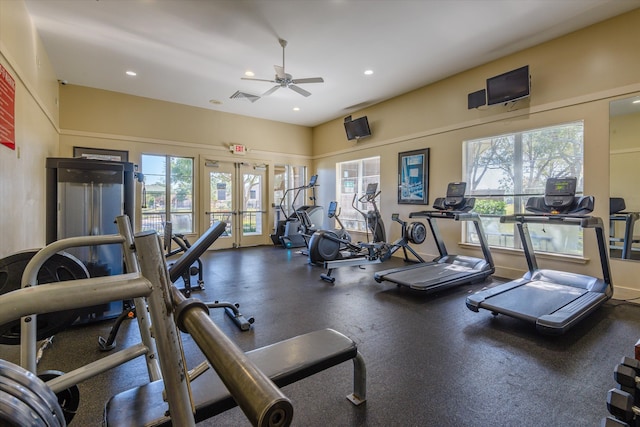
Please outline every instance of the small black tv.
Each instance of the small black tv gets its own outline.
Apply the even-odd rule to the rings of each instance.
[[[357,119],[349,121],[345,121],[344,125],[348,141],[349,140],[357,140],[371,135],[371,133],[368,121],[367,116],[364,116]]]
[[[530,86],[529,65],[487,79],[486,84],[487,105],[493,105],[513,101],[530,96]]]

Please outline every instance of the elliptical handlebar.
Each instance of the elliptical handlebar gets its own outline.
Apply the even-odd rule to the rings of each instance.
[[[359,209],[356,204],[356,199],[358,202],[365,203],[361,201],[362,197],[360,198],[358,198],[358,194],[356,193],[355,192],[352,201],[352,207],[358,212],[366,218],[366,213]]]
[[[314,193],[311,198],[313,201],[314,206],[316,200],[315,193],[315,188],[318,184],[317,183],[317,175],[313,175],[310,179],[308,184],[305,184],[301,186],[286,189],[280,201],[279,205],[281,212],[285,213],[286,218],[294,212],[296,212],[295,203],[301,191],[308,189],[312,189]],[[292,191],[297,191],[291,203],[291,210],[287,209],[285,212],[284,203],[287,199],[287,194]]]
[[[359,202],[364,203],[370,203],[374,201],[381,193],[381,191],[378,191],[374,193],[366,193],[361,196],[358,200]]]

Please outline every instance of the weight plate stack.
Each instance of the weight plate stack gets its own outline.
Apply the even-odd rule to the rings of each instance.
[[[51,257],[44,263],[37,276],[38,285],[63,281],[89,278],[89,274],[82,262],[68,253],[60,252]],[[23,273],[28,263],[38,251],[34,249],[13,254],[0,260],[0,295],[16,290],[21,289],[21,282]],[[72,324],[79,315],[78,310],[67,310],[37,315],[37,340],[42,340],[54,335]],[[19,319],[0,326],[0,344],[16,345],[20,344],[20,320]]]

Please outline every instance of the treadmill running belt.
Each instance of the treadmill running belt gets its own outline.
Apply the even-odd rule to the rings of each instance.
[[[402,271],[395,272],[384,276],[385,280],[411,287],[417,289],[421,289],[458,279],[476,271],[468,267],[450,264],[426,264],[421,268],[414,268]]]
[[[509,315],[515,317],[534,321],[540,317],[552,313],[573,301],[588,292],[587,290],[565,285],[542,281],[532,281],[506,292],[493,296],[482,302],[481,307],[490,310]]]

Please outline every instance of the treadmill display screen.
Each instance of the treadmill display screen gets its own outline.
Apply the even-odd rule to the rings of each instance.
[[[544,204],[548,207],[552,207],[556,212],[551,213],[561,213],[561,211],[566,211],[574,202],[574,198],[576,190],[577,179],[573,177],[571,178],[549,178],[546,183],[545,189]]]
[[[574,196],[576,189],[576,178],[549,178],[546,184],[545,193],[548,196]]]
[[[466,189],[466,183],[464,182],[455,182],[453,183],[449,183],[448,185],[446,197],[448,198],[451,197],[463,197],[465,193]]]

